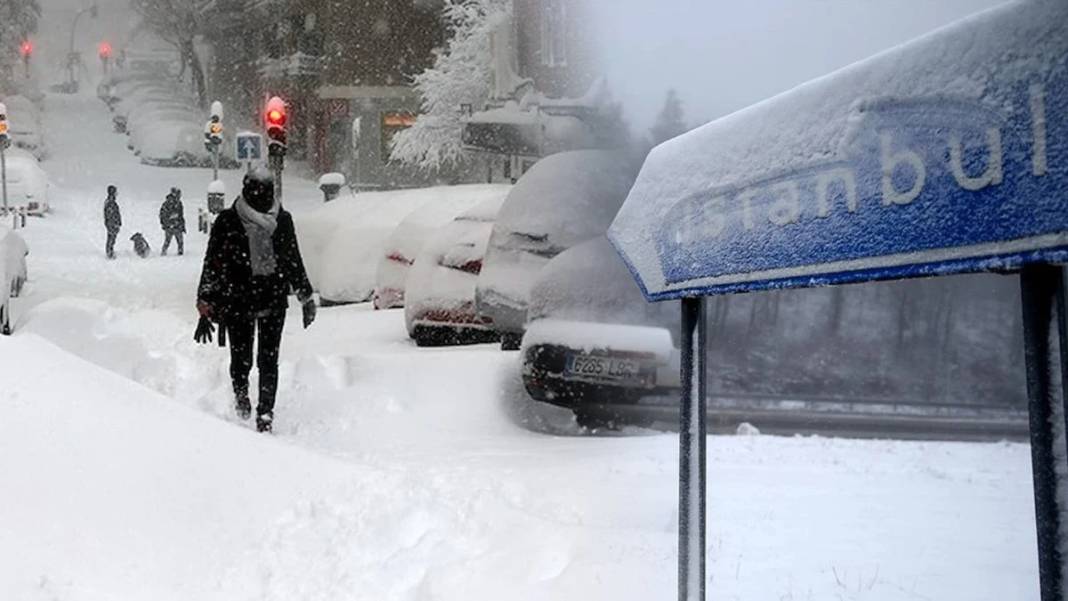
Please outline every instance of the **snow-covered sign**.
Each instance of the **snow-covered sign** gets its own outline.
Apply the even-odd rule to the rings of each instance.
[[[263,142],[260,134],[246,132],[242,132],[236,135],[236,159],[239,161],[259,161],[262,157]]]
[[[993,9],[716,121],[655,148],[608,234],[651,300],[775,288],[799,287],[944,274],[1015,269],[1030,263],[1068,261],[1068,2],[1033,0]]]

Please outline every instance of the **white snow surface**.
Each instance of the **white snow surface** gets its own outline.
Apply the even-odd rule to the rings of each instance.
[[[665,286],[654,244],[657,229],[670,209],[680,200],[697,194],[714,192],[841,157],[850,141],[857,118],[866,101],[885,99],[927,97],[961,98],[984,103],[997,111],[1004,109],[983,93],[989,88],[1010,82],[1037,63],[1053,69],[1065,69],[1068,62],[1068,39],[1064,34],[1068,13],[1068,3],[1061,0],[1021,0],[990,9],[724,117],[657,146],[647,158],[628,197],[610,229],[609,237],[646,281],[646,287],[658,291]]]
[[[612,438],[582,436],[567,413],[526,401],[518,381],[518,357],[489,346],[417,350],[407,338],[401,311],[370,311],[367,305],[327,308],[306,332],[294,307],[284,333],[276,434],[262,437],[230,417],[226,350],[193,344],[195,289],[206,237],[191,231],[184,257],[137,259],[126,240],[140,230],[159,248],[158,207],[170,186],[201,191],[211,180],[210,169],[160,169],[139,164],[112,129],[107,110],[89,92],[81,96],[48,96],[45,105],[46,133],[56,156],[43,164],[51,177],[53,213],[20,231],[30,247],[30,282],[16,303],[16,336],[0,338],[0,363],[5,364],[0,402],[0,599],[20,601],[147,599],[214,601],[433,600],[664,599],[675,597],[677,437],[666,433]],[[709,438],[709,591],[723,599],[795,599],[1024,601],[1038,598],[1028,447],[1016,444],[939,444],[758,436]],[[298,216],[298,228],[324,218],[314,179],[287,178],[286,206]],[[104,260],[103,196],[108,183],[117,184],[124,222],[116,261]],[[353,219],[376,220],[365,201],[344,206]],[[241,172],[222,171],[221,180],[239,190]],[[187,220],[204,200],[186,196]]]
[[[507,185],[484,184],[429,188],[427,202],[412,212],[395,228],[386,241],[384,251],[378,261],[375,286],[377,299],[387,299],[386,308],[404,306],[405,281],[411,266],[389,258],[393,256],[413,262],[434,232],[467,210],[487,201],[495,201],[498,207],[512,187]],[[384,307],[383,303],[379,302],[378,307]]]

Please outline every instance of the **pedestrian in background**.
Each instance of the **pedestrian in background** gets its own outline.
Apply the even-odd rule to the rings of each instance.
[[[165,235],[161,255],[166,257],[172,238],[177,241],[178,256],[184,255],[184,236],[186,229],[184,214],[184,207],[181,201],[181,190],[172,187],[160,209],[159,216],[161,227]]]
[[[107,188],[107,197],[104,206],[103,214],[105,227],[107,232],[106,255],[108,259],[115,259],[114,245],[122,225],[122,221],[120,209],[117,200],[117,187],[110,184]]]

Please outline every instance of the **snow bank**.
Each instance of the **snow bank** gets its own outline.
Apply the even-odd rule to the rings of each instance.
[[[348,473],[342,465],[211,418],[171,402],[134,383],[77,359],[35,336],[18,336],[0,341],[0,363],[21,366],[5,372],[0,417],[0,471],[4,479],[4,494],[0,496],[0,590],[7,599],[77,598],[92,601],[121,598],[204,599],[217,588],[240,551],[260,538],[278,514],[304,500],[315,499]]]
[[[381,309],[404,306],[405,282],[410,267],[433,232],[467,210],[487,201],[498,200],[494,204],[498,208],[511,187],[504,185],[466,185],[450,187],[448,194],[440,193],[437,198],[428,202],[414,211],[397,226],[387,240],[377,266],[375,290],[375,306]]]

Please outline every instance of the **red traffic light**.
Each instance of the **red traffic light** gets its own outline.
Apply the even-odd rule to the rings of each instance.
[[[20,48],[20,52],[23,57],[28,57],[32,54],[33,50],[33,46],[32,41],[26,40],[21,43]]]
[[[285,103],[281,98],[274,96],[268,100],[265,110],[265,118],[268,128],[281,128],[285,126],[287,120],[286,107]]]
[[[111,44],[105,41],[100,43],[99,48],[99,56],[102,58],[109,58],[112,54],[112,48]]]

